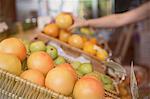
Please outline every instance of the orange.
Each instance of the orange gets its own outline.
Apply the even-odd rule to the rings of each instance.
[[[84,44],[82,37],[76,34],[73,34],[73,35],[69,37],[68,43],[73,46],[77,48],[82,48]]]
[[[97,39],[95,38],[91,38],[89,41],[94,44],[97,44]]]
[[[90,42],[86,42],[84,45],[83,50],[89,54],[94,55],[96,54],[96,50],[94,48],[94,44]]]
[[[54,37],[58,37],[59,33],[59,28],[56,24],[52,23],[54,24],[47,24],[49,25],[45,26],[43,32],[44,30],[44,33],[50,36]]]
[[[96,54],[96,55],[100,60],[104,61],[108,58],[108,54],[106,50],[105,50],[100,47],[99,48],[99,49]]]
[[[56,23],[59,27],[59,28],[63,29],[67,29],[68,28],[73,24],[73,20],[71,15],[68,13],[60,13],[57,17],[56,15],[56,20],[55,18]]]
[[[83,36],[82,38],[84,43],[88,41],[86,40],[88,40],[86,36]]]
[[[64,42],[68,42],[69,37],[71,36],[71,33],[67,31],[63,30],[61,30],[59,35],[59,39]]]

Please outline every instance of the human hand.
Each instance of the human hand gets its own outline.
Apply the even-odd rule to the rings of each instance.
[[[81,27],[88,26],[87,21],[87,20],[75,17],[72,19],[74,19],[74,23],[71,27],[70,26],[68,30],[71,30],[75,28]]]

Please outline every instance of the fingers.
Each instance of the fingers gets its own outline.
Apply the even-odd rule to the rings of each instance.
[[[68,31],[72,31],[75,27],[76,29],[76,26],[74,24],[68,28]]]
[[[73,16],[74,24],[68,28],[69,31],[74,30],[72,29],[80,27],[85,26],[86,20],[84,19],[79,18],[75,16]]]

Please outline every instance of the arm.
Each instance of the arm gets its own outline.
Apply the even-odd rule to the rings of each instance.
[[[79,20],[76,22],[75,23],[71,28],[79,27],[84,26],[98,27],[105,28],[113,28],[118,27],[129,24],[142,20],[146,18],[150,17],[150,14],[147,13],[150,13],[150,2],[147,2],[147,3],[141,6],[140,7],[130,11],[120,14],[115,14],[108,16],[100,18],[87,20]]]

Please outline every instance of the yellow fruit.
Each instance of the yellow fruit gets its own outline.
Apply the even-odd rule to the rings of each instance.
[[[70,36],[68,42],[69,44],[77,48],[82,48],[84,44],[82,37],[78,35],[74,34],[75,35]]]
[[[67,29],[68,28],[73,24],[73,20],[71,15],[68,13],[60,13],[57,17],[56,15],[56,20],[55,18],[56,23],[59,27],[59,28],[63,29]]]
[[[94,34],[93,33],[90,29],[86,27],[82,27],[81,29],[80,27],[80,32],[84,34],[90,35]]]
[[[104,99],[104,95],[106,94],[104,94],[105,90],[104,92],[104,87],[101,81],[92,76],[85,76],[83,77],[76,82],[73,92],[73,95],[74,99]]]
[[[0,42],[0,52],[3,53],[7,53],[12,54],[16,56],[22,61],[26,58],[26,48],[22,41],[16,38],[8,38]]]
[[[0,68],[1,68],[10,72],[11,73],[18,75],[20,75],[21,71],[22,73],[21,66],[21,62],[18,57],[12,54],[2,53],[0,53]]]
[[[45,82],[45,86],[50,89],[58,93],[65,95],[70,95],[72,93],[75,83],[77,79],[77,76],[75,71],[70,64],[66,63],[62,64],[59,65],[55,68],[49,71],[46,77]]]
[[[90,41],[91,43],[96,44],[97,44],[97,39],[95,38],[91,38]]]
[[[33,69],[37,70],[41,72],[45,75],[54,67],[54,64],[52,59],[50,55],[47,53],[43,51],[37,51],[39,52],[35,52],[31,54],[27,60],[27,65],[29,69]]]
[[[44,33],[50,36],[54,37],[58,37],[59,33],[59,27],[55,24],[47,24],[49,25],[45,26],[43,32],[44,30]]]
[[[59,39],[64,42],[68,42],[68,40],[71,34],[70,32],[63,30],[61,30],[59,35]]]
[[[94,48],[94,44],[93,44],[90,42],[86,42],[84,45],[83,50],[88,53],[92,55],[95,55],[96,54],[96,50]]]
[[[97,53],[96,54],[99,59],[103,61],[104,61],[108,58],[108,54],[107,51],[101,48],[97,51]]]
[[[86,38],[88,37],[83,36],[82,38],[84,43],[86,43],[88,39]]]
[[[44,81],[45,79],[43,74],[37,70],[30,69],[25,71],[20,75],[20,77],[32,82],[37,84],[41,86],[44,86]]]

